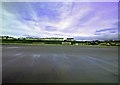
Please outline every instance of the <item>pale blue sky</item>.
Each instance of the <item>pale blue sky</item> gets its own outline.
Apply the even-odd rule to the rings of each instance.
[[[66,2],[15,2],[4,2],[2,5],[2,17],[3,21],[2,26],[2,35],[7,35],[15,37],[24,37],[28,36],[37,37],[64,37],[64,38],[68,37],[72,37],[78,40],[93,40],[100,39],[98,40],[113,39],[117,39],[118,37],[118,3],[116,2],[75,2],[77,3],[70,2],[64,3]]]

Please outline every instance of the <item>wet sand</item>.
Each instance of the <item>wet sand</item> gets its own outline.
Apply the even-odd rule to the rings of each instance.
[[[81,46],[43,46],[35,45],[37,46],[25,45],[4,45],[2,48],[2,71],[3,69],[2,78],[2,82],[5,83],[117,83],[118,81],[118,51],[117,47],[107,47]]]

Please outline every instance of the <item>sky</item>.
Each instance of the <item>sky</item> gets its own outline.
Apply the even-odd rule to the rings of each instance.
[[[46,37],[58,37],[67,38],[72,37],[76,39],[77,40],[99,40],[118,39],[118,3],[116,2],[3,2],[2,5],[2,35],[4,35],[16,37],[37,37],[41,38]]]

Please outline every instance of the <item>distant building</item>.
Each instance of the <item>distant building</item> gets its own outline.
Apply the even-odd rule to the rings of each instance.
[[[38,40],[40,38],[38,38],[26,37],[25,40]]]
[[[71,42],[62,42],[62,44],[69,45],[71,45]]]
[[[63,41],[65,39],[63,38],[40,38],[40,40],[46,40],[57,41]]]
[[[80,45],[77,43],[75,43],[75,45]]]
[[[74,41],[74,38],[66,38],[66,41]]]
[[[63,41],[65,39],[63,38],[38,38],[26,37],[26,40],[41,40],[54,41]]]
[[[64,39],[64,43],[63,41],[62,44],[71,45],[73,43],[70,41],[74,41],[74,38],[68,38]]]

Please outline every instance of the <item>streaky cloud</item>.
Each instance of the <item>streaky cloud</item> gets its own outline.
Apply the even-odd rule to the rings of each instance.
[[[28,35],[32,37],[34,36],[39,37],[61,37],[65,38],[67,37],[71,37],[75,38],[79,40],[88,39],[86,40],[103,39],[117,39],[118,37],[118,3],[106,2],[100,2],[102,3],[96,2],[71,2],[25,2],[3,2],[2,6],[3,10],[2,16],[3,20],[3,26],[2,35],[7,35],[20,37],[26,35]]]

